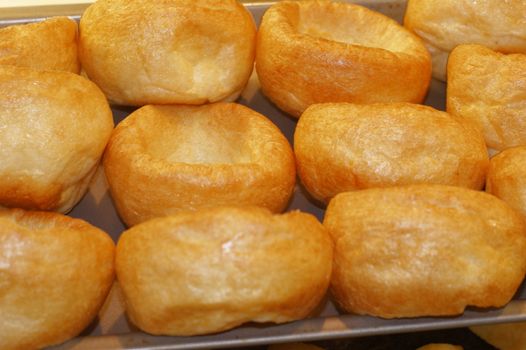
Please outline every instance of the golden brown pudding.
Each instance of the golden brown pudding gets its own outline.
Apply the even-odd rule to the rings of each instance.
[[[418,348],[417,350],[463,350],[463,347],[450,344],[445,344],[433,343]]]
[[[289,143],[277,127],[264,116],[242,105],[231,103],[218,103],[202,106],[145,106],[133,113],[117,126],[110,140],[104,159],[105,172],[114,202],[124,222],[130,226],[154,217],[172,214],[182,210],[191,210],[222,205],[252,205],[265,207],[276,213],[285,209],[295,185],[295,172],[294,157]]]
[[[526,145],[505,150],[492,158],[490,162],[486,185],[486,191],[494,195],[508,203],[512,207],[522,214],[526,220]]]
[[[453,185],[482,190],[489,161],[483,136],[469,121],[426,106],[404,103],[362,105],[343,103],[329,103],[310,106],[302,115],[297,125],[294,137],[294,149],[296,157],[298,173],[307,190],[316,198],[326,203],[337,193],[373,187],[383,187],[423,183]]]
[[[501,307],[510,301],[524,277],[526,270],[526,221],[503,201],[487,193],[458,187],[438,185],[415,185],[402,187],[377,188],[339,194],[331,200],[323,223],[335,242],[334,261],[331,288],[335,300],[345,311],[388,318],[455,315],[461,314],[468,305],[479,307]]]
[[[86,191],[108,141],[113,127],[112,113],[102,92],[90,81],[73,73],[57,71],[39,71],[27,68],[0,65],[0,157],[1,161],[0,166],[0,206],[67,212],[79,201]]]
[[[526,53],[526,2],[522,0],[486,0],[482,1],[464,0],[408,0],[404,22],[405,26],[422,38],[432,56],[433,64],[433,77],[446,81],[446,66],[448,59],[448,54],[457,46],[463,44],[478,44],[486,46],[500,52],[509,53],[519,52]]]
[[[499,151],[512,147],[526,145],[526,99],[526,54],[513,54],[505,55],[479,45],[460,45],[451,52],[448,64],[447,111],[454,115],[471,120],[483,132],[486,143],[489,148]]]
[[[317,306],[325,294],[330,278],[332,259],[332,242],[322,225],[311,215],[296,211],[281,215],[272,215],[268,210],[260,208],[227,208],[223,207],[183,213],[172,216],[154,219],[138,225],[124,232],[117,245],[116,266],[117,276],[125,297],[128,316],[140,329],[153,334],[176,335],[195,335],[224,331],[249,321],[282,323],[307,317]]]
[[[13,25],[0,29],[0,65],[13,65],[23,67],[27,67],[40,70],[55,70],[68,71],[74,73],[79,73],[80,69],[80,65],[77,53],[77,23],[73,20],[63,17],[55,17],[40,22],[21,25]]]
[[[45,212],[27,212],[20,209],[0,210],[0,349],[33,349],[45,347],[63,342],[77,335],[93,321],[102,305],[113,283],[114,275],[114,243],[107,234],[82,220],[70,218],[57,213]]]
[[[429,54],[419,39],[393,20],[381,14],[353,4],[324,1],[280,1],[270,7],[264,15],[258,33],[256,56],[256,69],[264,94],[281,109],[297,118],[311,104],[326,102],[347,102],[362,103],[385,102],[422,102],[429,84],[431,72],[431,63]]]
[[[99,0],[85,11],[80,22],[79,54],[83,67],[87,74],[105,93],[109,99],[115,103],[129,105],[164,104],[200,104],[225,100],[233,101],[241,93],[253,69],[256,30],[254,21],[249,12],[237,0],[166,0],[161,2],[145,0]]]
[[[518,350],[526,348],[526,323],[520,323],[496,324],[488,325],[475,326],[469,327],[471,331],[488,343],[501,350]]]

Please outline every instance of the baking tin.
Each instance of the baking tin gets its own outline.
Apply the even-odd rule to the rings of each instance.
[[[263,324],[248,324],[229,331],[213,335],[189,337],[164,337],[148,335],[137,330],[127,319],[123,310],[122,297],[116,283],[97,319],[78,337],[53,349],[170,349],[227,348],[296,341],[307,341],[410,332],[509,322],[526,321],[526,287],[521,285],[515,297],[506,307],[498,309],[479,309],[469,308],[463,315],[456,317],[413,318],[389,320],[372,317],[341,314],[327,298],[313,318],[280,325]],[[87,194],[69,215],[84,219],[109,233],[116,242],[124,228],[110,199],[102,169],[99,170]],[[87,5],[83,4],[11,8],[0,8],[0,27],[37,21],[50,16],[60,15],[78,19]],[[254,73],[238,102],[248,106],[270,118],[283,132],[292,143],[296,120],[284,114],[268,101],[261,93],[256,75]],[[405,10],[405,0],[363,0],[353,2],[361,4],[401,21]],[[289,209],[298,209],[315,214],[321,221],[324,212],[323,208],[310,201],[307,194],[298,182]],[[445,105],[445,84],[433,80],[426,104],[443,110]],[[252,12],[257,23],[264,12],[273,2],[245,2],[245,6]],[[116,123],[132,112],[133,108],[114,106],[113,110]]]

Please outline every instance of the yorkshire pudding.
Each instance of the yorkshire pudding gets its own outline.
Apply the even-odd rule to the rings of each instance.
[[[133,227],[122,234],[117,245],[116,262],[117,277],[126,301],[127,312],[134,324],[148,333],[168,335],[195,335],[223,331],[250,321],[283,323],[307,317],[318,305],[325,294],[329,284],[332,262],[332,243],[326,231],[314,216],[296,211],[276,216],[261,207],[227,208],[223,207],[183,213],[172,216],[154,219]]]
[[[264,15],[258,33],[256,56],[256,69],[264,94],[280,108],[293,116],[298,117],[310,104],[326,102],[347,102],[362,103],[385,102],[422,102],[430,81],[431,70],[430,55],[418,38],[390,18],[357,5],[325,1],[281,1],[270,7]]]
[[[526,2],[521,0],[504,1],[500,0],[486,0],[482,1],[464,0],[408,0],[404,22],[405,26],[422,38],[432,56],[433,77],[446,81],[446,67],[449,53],[457,46],[463,44],[480,44],[491,48],[500,52],[509,53],[519,52],[526,53]]]
[[[293,153],[287,140],[276,126],[264,116],[242,105],[230,103],[219,103],[203,106],[146,106],[138,109],[117,126],[110,140],[104,159],[104,167],[114,202],[124,222],[130,226],[157,216],[163,216],[183,210],[222,205],[252,205],[265,207],[274,212],[280,212],[285,208],[293,191],[295,182],[295,169]]]
[[[49,212],[26,212],[20,209],[5,210],[0,210],[0,349],[38,349],[63,342],[77,335],[93,321],[102,305],[113,283],[114,275],[114,243],[106,233],[81,220]]]
[[[481,132],[469,121],[426,106],[407,103],[375,104],[363,105],[344,103],[328,103],[310,106],[302,115],[295,130],[294,145],[298,173],[307,190],[316,198],[326,203],[337,193],[374,187],[383,187],[414,184],[440,184],[482,189],[489,162],[486,146]]]
[[[499,151],[518,146],[526,146],[526,73],[526,54],[503,54],[479,45],[459,45],[450,54],[448,64],[447,105],[447,111],[452,114],[472,121],[483,133],[488,148]]]
[[[480,307],[502,307],[511,300],[526,274],[526,221],[502,200],[483,192],[459,187],[436,185],[415,185],[400,187],[378,188],[342,193],[333,198],[328,206],[323,224],[332,236],[335,246],[331,290],[335,300],[345,311],[387,318],[452,315],[461,314],[468,305]]]
[[[519,323],[515,322],[514,323],[500,324],[492,324],[475,326],[471,326],[470,330],[485,341],[493,346],[497,349],[506,350],[517,350],[526,348],[526,322],[521,322]]]
[[[77,55],[77,22],[66,17],[56,17],[40,22],[21,25],[13,25],[0,29],[0,65],[12,65],[31,68],[41,70],[57,70],[68,71],[74,73],[79,73],[80,69],[80,64]]]
[[[28,68],[0,65],[0,177],[0,206],[40,210],[69,211],[84,195],[95,172],[114,125],[111,111],[105,97],[95,84],[76,74],[59,71],[39,71]]]
[[[432,343],[421,347],[415,350],[463,350],[463,348],[464,347],[455,345],[443,343]]]
[[[166,0],[161,2],[148,0],[98,0],[85,11],[80,22],[79,54],[83,67],[87,74],[105,93],[111,102],[128,105],[163,104],[200,104],[225,100],[233,101],[239,95],[246,84],[253,69],[256,29],[250,13],[237,0]]]
[[[522,214],[526,220],[526,146],[507,149],[498,154],[491,159],[486,184],[486,191],[505,201],[512,207]]]

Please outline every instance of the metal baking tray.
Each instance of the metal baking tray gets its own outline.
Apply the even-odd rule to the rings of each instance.
[[[388,320],[372,317],[344,314],[337,310],[327,297],[312,318],[280,325],[250,323],[229,331],[213,335],[189,337],[168,337],[152,336],[141,332],[129,322],[123,310],[122,296],[116,283],[96,320],[78,337],[53,349],[163,349],[231,348],[282,342],[320,340],[440,329],[509,322],[526,321],[526,286],[521,286],[513,300],[505,308],[495,309],[481,309],[469,308],[463,315],[456,317],[434,317]],[[117,214],[109,197],[103,172],[100,168],[87,194],[69,215],[84,219],[109,233],[116,242],[124,227]],[[254,73],[238,102],[248,106],[270,118],[283,132],[292,143],[296,120],[282,113],[263,96],[260,91],[257,77]],[[0,13],[0,27],[15,24],[33,22],[52,15],[65,15],[78,19],[87,4],[73,4],[60,6],[48,6],[2,9]],[[355,2],[376,10],[401,21],[405,10],[405,0],[363,0]],[[298,181],[289,209],[299,209],[314,214],[322,221],[324,210],[309,200],[304,189]],[[426,103],[443,110],[445,105],[445,84],[437,81],[433,81]],[[273,2],[244,2],[258,23],[264,11]],[[133,108],[114,106],[113,110],[116,123],[132,112]]]

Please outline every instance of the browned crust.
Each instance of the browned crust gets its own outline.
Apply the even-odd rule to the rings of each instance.
[[[524,15],[526,11],[526,2],[519,0],[515,0],[503,2],[498,0],[484,1],[460,0],[408,0],[404,21],[404,26],[421,37],[432,56],[433,77],[446,82],[446,69],[449,53],[457,46],[464,44],[476,44],[483,45],[503,53],[526,53],[526,21]]]
[[[148,333],[171,335],[195,335],[223,331],[249,321],[282,323],[307,317],[315,308],[325,294],[330,278],[332,259],[332,242],[321,224],[310,214],[295,212],[273,216],[268,210],[253,207],[235,208],[221,207],[154,219],[135,226],[124,233],[118,242],[116,260],[117,275],[126,299],[127,313],[137,326]]]
[[[482,135],[476,127],[466,120],[426,106],[406,103],[376,104],[362,105],[343,103],[329,103],[310,106],[302,115],[297,125],[294,137],[294,148],[299,176],[307,189],[314,197],[327,203],[337,193],[374,187],[383,187],[423,183],[451,185],[477,189],[482,189],[489,162],[485,143]]]
[[[41,70],[55,70],[68,71],[74,73],[79,73],[80,69],[80,64],[77,54],[77,22],[66,17],[54,17],[41,22],[22,25],[15,25],[6,27],[0,29],[0,64],[5,65],[12,65],[31,68]]]
[[[0,152],[1,161],[0,168],[0,206],[17,207],[34,210],[49,210],[67,212],[79,201],[86,191],[114,127],[112,113],[103,94],[94,83],[78,75],[69,72],[55,71],[40,71],[28,68],[0,65],[0,141],[2,145]]]
[[[281,109],[297,118],[310,104],[328,102],[349,102],[362,103],[385,102],[423,102],[430,80],[431,69],[430,56],[418,38],[389,18],[360,6],[344,3],[313,1],[294,2],[282,1],[273,5],[264,15],[258,33],[256,56],[256,68],[263,92]],[[369,30],[377,27],[381,31],[393,31],[397,36],[388,40],[400,40],[404,47],[398,52],[376,47],[366,47],[359,44],[348,44],[298,32],[297,28],[302,7],[320,17],[336,18],[335,23],[327,20],[333,28],[326,28],[328,32],[347,26]]]
[[[0,348],[5,349],[26,349],[41,348],[63,342],[79,334],[95,318],[111,287],[114,277],[114,243],[108,235],[84,221],[49,212],[30,212],[17,209],[0,211],[0,307],[2,314],[0,321]]]
[[[526,107],[524,103],[526,96],[526,54],[503,54],[480,45],[460,45],[451,52],[448,62],[447,111],[452,114],[469,120],[473,123],[482,131],[488,148],[501,151],[507,148],[526,145]]]
[[[104,160],[104,165],[113,200],[123,220],[130,226],[154,217],[167,215],[178,211],[223,205],[250,205],[263,206],[276,213],[284,210],[294,190],[295,178],[294,157],[289,143],[276,126],[264,116],[242,105],[227,103],[218,103],[199,107],[183,106],[145,106],[132,114],[116,128],[108,145]],[[204,132],[199,143],[207,143],[207,132],[236,136],[246,141],[239,145],[239,152],[249,152],[251,158],[240,163],[220,162],[207,163],[197,160],[191,163],[175,159],[170,161],[164,156],[153,155],[147,149],[157,139],[173,140],[190,154],[199,151],[200,145],[186,140],[188,135],[182,125],[187,117],[196,122],[196,129]],[[169,144],[160,146],[170,153]],[[223,142],[235,142],[226,136]],[[161,136],[164,128],[171,131]],[[168,120],[177,120],[171,124]]]
[[[234,0],[173,0],[158,2],[143,0],[130,1],[126,0],[101,1],[90,6],[83,14],[80,23],[79,55],[87,75],[100,86],[110,101],[120,104],[141,106],[147,104],[200,104],[225,100],[232,101],[239,95],[247,82],[253,69],[256,29],[253,18],[243,5]]]
[[[520,213],[526,218],[526,146],[522,146],[508,149],[495,156],[491,159],[486,182],[486,191],[494,195],[503,200]]]
[[[520,215],[499,199],[483,192],[456,187],[437,185],[416,185],[404,187],[378,188],[339,194],[329,204],[324,221],[324,225],[335,241],[334,266],[331,287],[334,298],[342,308],[350,312],[388,318],[455,315],[461,314],[468,305],[480,307],[501,307],[510,301],[525,275],[526,222]]]

